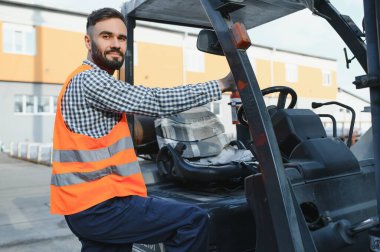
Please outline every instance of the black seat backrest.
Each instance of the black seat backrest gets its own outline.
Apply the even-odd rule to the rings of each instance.
[[[280,109],[271,115],[274,129],[280,149],[285,160],[289,163],[293,163],[301,173],[305,181],[311,181],[323,178],[355,173],[360,171],[359,163],[350,150],[340,139],[334,138],[328,138],[319,116],[312,111],[307,109]]]
[[[272,116],[272,122],[279,146],[282,153],[285,158],[289,158],[291,153],[298,144],[302,142],[310,139],[327,138],[326,132],[318,115],[312,111],[308,109],[278,109]]]

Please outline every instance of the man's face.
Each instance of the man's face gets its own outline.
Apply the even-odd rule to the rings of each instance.
[[[124,23],[120,19],[116,18],[111,18],[98,22],[92,29],[90,36],[86,35],[86,45],[89,50],[93,62],[101,68],[110,72],[117,70],[123,65],[125,52],[126,52],[126,37],[127,31]]]

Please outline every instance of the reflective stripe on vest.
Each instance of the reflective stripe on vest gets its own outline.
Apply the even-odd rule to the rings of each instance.
[[[53,162],[58,162],[62,163],[67,162],[94,162],[109,158],[113,155],[123,150],[133,148],[133,143],[131,137],[126,137],[121,139],[112,145],[108,147],[94,150],[53,150]]]
[[[110,166],[106,167],[100,170],[95,171],[91,172],[78,172],[59,174],[53,174],[51,180],[51,184],[57,186],[64,186],[77,184],[81,183],[88,182],[100,179],[108,175],[114,174],[122,176],[129,176],[140,172],[140,168],[138,162],[131,162],[133,163],[122,164],[124,165]]]

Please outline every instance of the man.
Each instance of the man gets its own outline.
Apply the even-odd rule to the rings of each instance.
[[[82,251],[130,251],[133,243],[154,243],[163,242],[167,251],[190,251],[199,252],[207,250],[208,217],[205,211],[195,206],[176,202],[147,197],[146,189],[133,147],[125,113],[136,113],[154,116],[164,116],[180,112],[221,98],[221,91],[235,90],[235,84],[230,75],[218,81],[212,81],[205,83],[164,89],[133,86],[115,79],[112,74],[122,66],[126,49],[126,27],[124,18],[121,13],[113,9],[105,8],[93,12],[88,16],[85,43],[88,50],[88,55],[82,66],[75,70],[67,79],[58,98],[54,135],[53,171],[51,185],[51,213],[64,215],[70,228],[82,243]]]

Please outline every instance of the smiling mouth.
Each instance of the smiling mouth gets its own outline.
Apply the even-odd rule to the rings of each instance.
[[[116,56],[120,57],[123,56],[119,53],[113,52],[109,53],[106,53],[112,56]]]
[[[111,51],[106,52],[107,55],[114,56],[122,57],[123,56],[121,52],[119,51],[113,50],[109,50]]]

